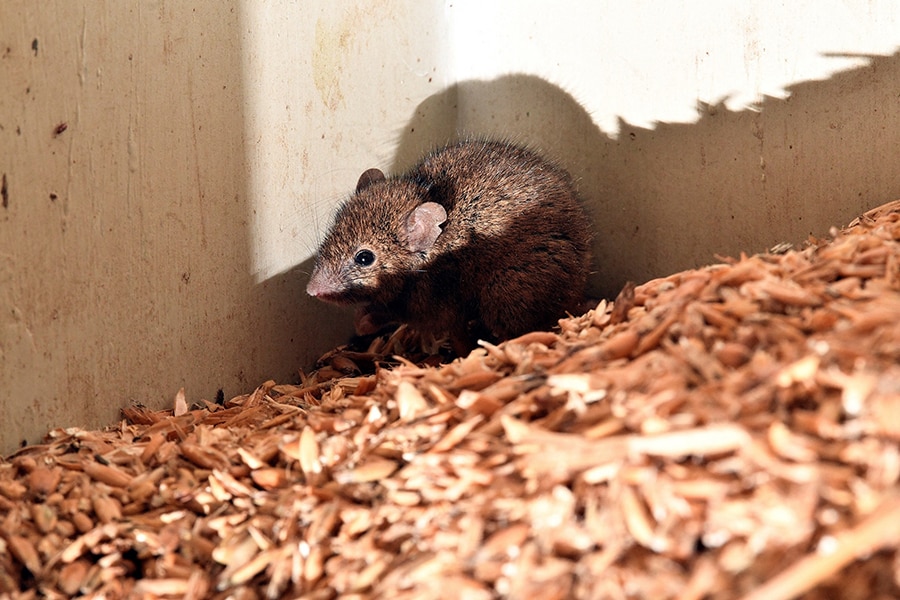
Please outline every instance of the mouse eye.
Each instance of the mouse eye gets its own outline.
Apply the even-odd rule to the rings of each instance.
[[[370,266],[375,262],[375,254],[371,251],[367,249],[362,249],[355,254],[354,259],[355,264],[361,266],[365,267]]]

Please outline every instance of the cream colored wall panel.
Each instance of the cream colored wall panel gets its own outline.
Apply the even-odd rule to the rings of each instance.
[[[241,115],[234,109],[242,100],[235,12],[225,3],[187,6],[139,3],[52,3],[5,2],[0,9],[1,68],[8,82],[0,103],[1,169],[8,181],[8,206],[0,211],[0,249],[9,274],[0,293],[0,348],[3,354],[0,439],[5,451],[22,439],[33,441],[50,426],[113,423],[120,407],[134,400],[158,406],[186,383],[193,396],[213,397],[219,386],[234,393],[251,382],[238,375],[241,368],[256,372],[260,365],[242,355],[239,340],[219,336],[236,330],[246,314],[257,312],[248,302],[246,215]]]
[[[242,393],[272,376],[283,381],[350,332],[347,314],[309,300],[304,289],[317,234],[363,169],[386,158],[416,100],[447,83],[434,57],[441,43],[421,35],[428,11],[417,4],[374,3],[365,11],[332,3],[204,2],[9,2],[0,3],[0,172],[7,181],[0,222],[0,449],[6,453],[23,440],[34,442],[52,426],[97,426],[116,421],[120,407],[136,401],[160,408],[184,385],[190,400]]]

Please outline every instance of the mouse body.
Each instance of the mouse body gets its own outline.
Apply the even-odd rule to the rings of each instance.
[[[355,323],[358,334],[371,334],[389,323],[407,323],[411,328],[434,339],[448,338],[457,354],[472,348],[478,339],[501,341],[530,331],[550,328],[569,311],[577,311],[584,301],[586,280],[590,269],[590,225],[570,176],[562,169],[527,148],[501,141],[473,140],[455,143],[432,152],[406,173],[388,178],[375,168],[361,175],[355,193],[341,206],[319,249],[306,292],[324,301],[358,306]]]

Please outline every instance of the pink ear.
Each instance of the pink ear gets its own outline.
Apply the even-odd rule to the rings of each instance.
[[[426,202],[417,207],[409,216],[406,223],[407,231],[407,240],[410,250],[414,252],[426,252],[430,250],[442,231],[440,225],[446,221],[447,215],[445,209],[439,204],[432,202]]]
[[[358,192],[372,184],[385,180],[385,177],[382,171],[376,168],[370,168],[361,174],[356,187],[356,192]]]

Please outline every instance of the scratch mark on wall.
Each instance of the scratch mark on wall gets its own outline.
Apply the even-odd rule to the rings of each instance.
[[[9,205],[9,197],[7,176],[4,172],[0,181],[0,206],[5,209],[7,209]]]
[[[206,218],[205,194],[200,167],[200,151],[197,136],[198,128],[196,120],[195,107],[196,103],[195,96],[193,92],[193,69],[188,72],[188,101],[190,112],[191,128],[192,151],[194,166],[194,171],[195,185],[197,190],[199,203],[200,233],[201,246],[207,249]]]
[[[127,161],[129,173],[137,173],[139,170],[139,150],[132,118],[129,123],[127,134]]]
[[[86,43],[87,35],[87,23],[86,12],[83,10],[81,36],[79,41],[80,59],[80,64],[81,68],[78,74],[80,84],[84,87],[87,77]]]

